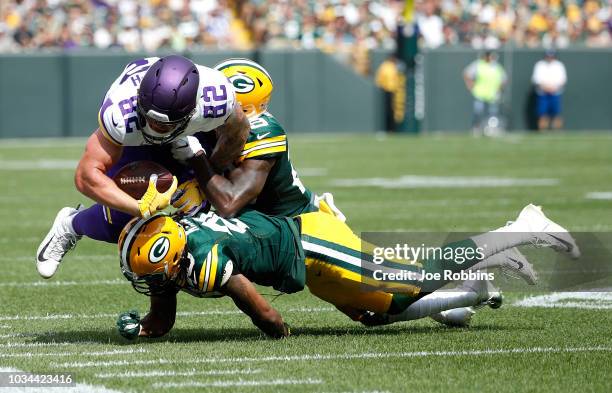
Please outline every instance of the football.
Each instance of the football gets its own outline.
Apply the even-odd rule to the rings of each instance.
[[[173,174],[161,165],[151,161],[136,161],[123,166],[113,177],[114,181],[120,189],[136,199],[140,199],[147,190],[150,176],[154,174],[158,175],[157,184],[158,191],[163,192],[167,191],[171,185],[173,180]]]

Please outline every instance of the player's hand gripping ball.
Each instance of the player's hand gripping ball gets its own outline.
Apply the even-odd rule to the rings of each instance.
[[[135,340],[139,335],[141,328],[140,320],[140,316],[137,310],[132,310],[127,312],[120,314],[116,323],[120,335],[129,340]]]
[[[148,188],[146,192],[138,202],[138,206],[142,217],[147,218],[154,214],[158,211],[162,210],[169,205],[172,196],[176,190],[178,181],[176,177],[173,177],[173,181],[169,189],[164,192],[159,192],[156,185],[157,181],[157,175],[151,175]]]
[[[152,161],[143,160],[129,163],[119,169],[112,178],[119,188],[137,200],[141,199],[149,188],[149,182],[151,175],[157,175],[157,181],[156,186],[158,191],[163,192],[167,191],[171,186],[173,182],[173,174],[161,165]]]

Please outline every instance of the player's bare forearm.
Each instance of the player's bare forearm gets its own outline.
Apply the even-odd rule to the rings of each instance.
[[[280,313],[271,306],[256,290],[253,284],[244,275],[238,274],[231,277],[221,291],[231,297],[238,308],[250,317],[253,323],[266,334],[273,338],[283,338],[288,336],[289,332],[287,327],[284,323]]]
[[[160,337],[168,333],[172,328],[175,322],[176,312],[176,294],[167,294],[169,295],[157,296],[151,296],[150,301],[150,311],[141,321],[141,330],[139,336],[144,337]]]
[[[250,125],[248,120],[238,103],[234,109],[233,113],[229,116],[225,124],[220,127],[216,130],[217,138],[217,142],[214,150],[210,157],[210,161],[216,172],[221,173],[228,168],[239,158],[250,131]]]
[[[208,199],[215,208],[220,216],[225,217],[233,217],[250,202],[259,195],[265,184],[268,175],[275,162],[275,159],[261,160],[246,160],[233,170],[225,177],[214,173],[213,168],[202,153],[189,161],[196,175],[198,182]]]
[[[88,140],[84,153],[78,164],[75,174],[75,186],[81,193],[97,202],[114,209],[122,211],[135,216],[139,216],[138,202],[123,191],[105,174],[119,159],[122,153],[122,147],[112,144],[98,129]]]

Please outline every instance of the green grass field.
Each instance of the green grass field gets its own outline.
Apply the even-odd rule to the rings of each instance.
[[[530,286],[507,294],[502,309],[478,311],[469,329],[448,329],[428,319],[372,329],[358,325],[308,293],[281,296],[272,303],[293,327],[294,337],[280,341],[267,340],[227,299],[199,299],[179,295],[179,315],[173,331],[164,338],[127,343],[115,331],[116,314],[134,307],[146,314],[149,299],[134,292],[121,275],[115,246],[84,239],[68,257],[53,281],[39,279],[34,264],[35,251],[60,207],[88,202],[72,187],[73,166],[83,150],[84,140],[42,142],[0,142],[0,171],[3,181],[0,216],[0,368],[39,372],[73,372],[83,391],[104,388],[125,392],[179,391],[412,392],[531,392],[586,391],[609,392],[612,355],[612,299],[609,295],[582,303],[576,301],[563,307],[523,307],[513,304],[535,292]],[[612,135],[580,133],[537,136],[518,135],[499,139],[475,139],[465,136],[384,137],[347,135],[291,136],[291,157],[305,184],[316,192],[331,191],[354,231],[481,231],[497,228],[513,217],[529,202],[543,205],[548,215],[573,231],[612,231],[612,200],[586,198],[590,192],[612,192]],[[501,179],[515,179],[514,186],[494,186]],[[487,184],[473,184],[474,177],[486,177]],[[358,185],[364,179],[385,187]],[[263,293],[273,294],[271,289],[261,288]]]

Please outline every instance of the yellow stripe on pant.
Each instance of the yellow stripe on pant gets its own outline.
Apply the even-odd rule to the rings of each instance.
[[[319,212],[300,214],[302,242],[306,258],[306,283],[313,294],[318,297],[337,306],[383,313],[389,309],[393,294],[380,289],[385,287],[410,296],[418,294],[419,288],[408,284],[386,283],[374,280],[370,277],[362,275],[361,260],[357,255],[361,255],[362,240],[356,236],[348,226],[331,215]]]

